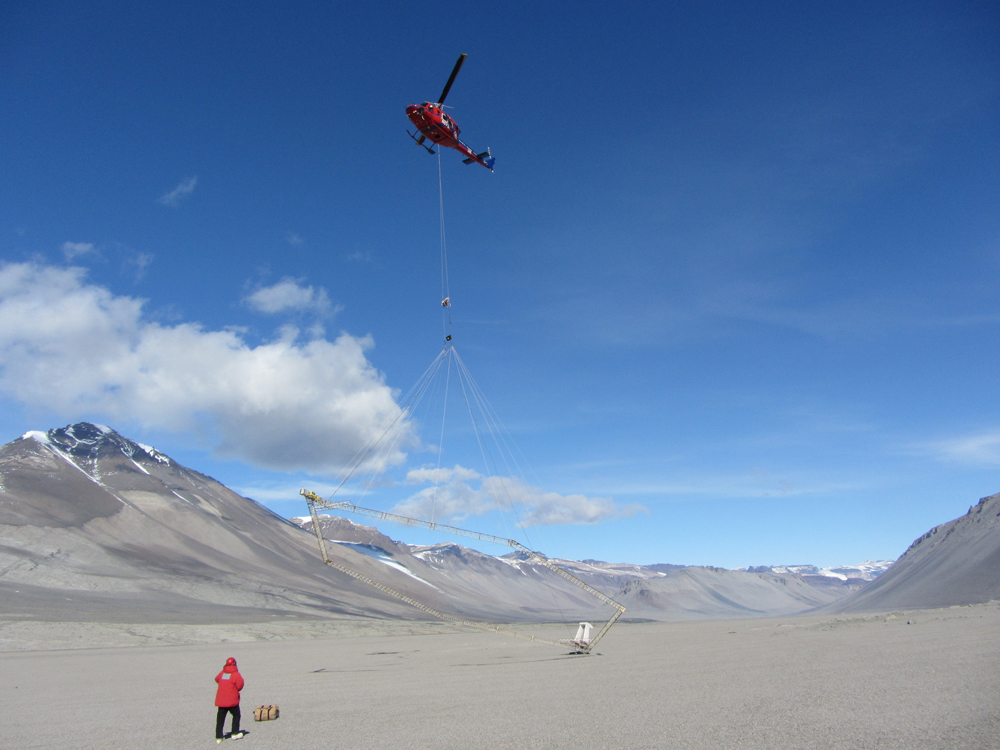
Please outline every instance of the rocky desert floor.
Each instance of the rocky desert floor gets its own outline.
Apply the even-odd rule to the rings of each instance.
[[[250,731],[238,747],[344,750],[591,748],[891,749],[1000,748],[1000,603],[875,615],[810,616],[764,620],[617,624],[592,655],[574,656],[559,648],[432,624],[353,620],[186,625],[1,622],[0,745],[6,748],[214,748],[214,677],[228,656],[236,657],[247,682],[242,702],[245,727]],[[252,707],[273,702],[282,708],[279,720],[254,724]],[[566,625],[551,633],[564,638]]]

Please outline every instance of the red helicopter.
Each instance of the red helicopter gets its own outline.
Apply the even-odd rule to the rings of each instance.
[[[417,144],[425,148],[429,153],[434,154],[433,146],[425,146],[425,140],[429,139],[438,146],[453,148],[466,155],[465,164],[476,162],[493,171],[495,159],[488,150],[478,154],[458,138],[460,130],[455,122],[443,110],[443,103],[467,55],[462,52],[437,103],[412,104],[406,107],[407,116],[417,129],[419,136],[407,131]]]

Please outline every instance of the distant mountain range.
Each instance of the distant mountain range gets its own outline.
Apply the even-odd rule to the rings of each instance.
[[[570,573],[628,607],[625,619],[674,620],[741,617],[793,614],[836,601],[864,585],[825,578],[821,585],[811,585],[800,576],[727,570],[722,568],[676,565],[645,565],[552,559]],[[463,600],[475,600],[487,593],[490,603],[503,603],[496,616],[521,618],[537,607],[549,606],[554,591],[562,592],[556,610],[581,616],[593,611],[593,603],[545,567],[515,552],[498,558],[452,543],[413,547],[385,536],[375,528],[337,516],[322,515],[320,519],[324,538],[372,557],[388,567],[404,570],[457,594]],[[308,516],[291,519],[305,529],[312,529],[312,520]]]
[[[763,573],[788,574],[808,577],[817,576],[837,579],[843,581],[872,581],[893,565],[894,561],[867,561],[857,565],[840,566],[831,568],[818,568],[812,565],[792,565],[754,566],[737,569],[750,572]]]
[[[182,466],[153,448],[130,440],[107,427],[82,423],[44,432],[30,432],[0,448],[0,617],[52,620],[179,622],[256,621],[283,616],[425,618],[423,613],[321,563],[308,519],[284,520],[251,499],[242,497],[209,477]],[[984,501],[975,513],[934,530],[883,575],[887,562],[820,570],[812,566],[764,566],[741,570],[665,564],[644,566],[596,561],[557,561],[573,574],[629,607],[625,618],[659,620],[727,618],[794,614],[818,608],[881,606],[879,602],[938,602],[929,592],[948,587],[957,598],[981,600],[996,588],[996,504]],[[548,569],[517,554],[496,557],[454,544],[412,547],[346,518],[323,517],[324,537],[333,541],[329,553],[344,565],[445,613],[496,621],[601,620],[595,601]],[[932,582],[929,590],[920,586],[922,577]]]
[[[592,560],[580,561],[553,559],[559,566],[627,606],[626,619],[675,620],[793,614],[836,601],[861,588],[866,582],[859,577],[848,579],[824,576],[806,576],[791,572],[766,570],[736,571],[712,567],[660,564],[648,566]],[[386,565],[409,571],[422,578],[445,577],[453,588],[460,585],[466,598],[488,590],[505,599],[505,611],[512,611],[525,601],[548,601],[553,584],[564,585],[547,568],[516,552],[495,558],[450,542],[429,546],[412,546],[389,538],[376,529],[342,517],[325,515],[320,516],[324,538],[369,555]],[[312,530],[309,516],[290,519],[305,529]]]

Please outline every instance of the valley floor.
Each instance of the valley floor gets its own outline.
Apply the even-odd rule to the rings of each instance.
[[[920,750],[1000,748],[1000,602],[981,605],[878,615],[813,616],[763,620],[617,624],[592,656],[567,656],[564,650],[479,632],[460,632],[430,624],[303,621],[236,626],[122,626],[70,623],[2,623],[0,637],[38,647],[48,642],[64,650],[8,651],[0,655],[0,704],[5,707],[0,734],[4,747],[147,748],[214,747],[214,678],[227,656],[235,656],[248,684],[243,693],[244,726],[251,730],[240,747],[344,750],[510,749],[625,750],[634,748]],[[186,627],[188,640],[227,640],[158,647],[66,648],[74,634],[79,645],[178,642]],[[281,706],[280,720],[253,724],[252,707],[273,702]]]

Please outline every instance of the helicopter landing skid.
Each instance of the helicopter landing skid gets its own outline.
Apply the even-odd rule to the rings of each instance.
[[[407,130],[408,135],[413,138],[417,145],[421,146],[426,150],[432,155],[436,153],[433,149],[433,147],[429,147],[423,144],[427,136],[421,135],[419,138]]]

